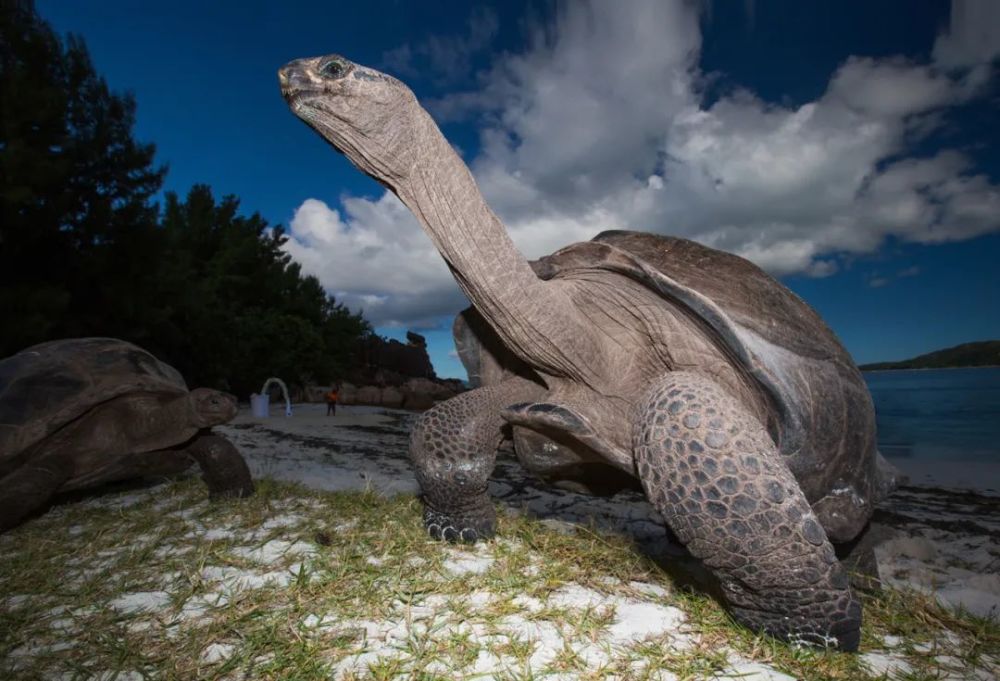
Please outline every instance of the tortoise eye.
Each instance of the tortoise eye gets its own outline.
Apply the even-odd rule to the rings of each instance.
[[[320,70],[321,74],[331,78],[339,78],[346,74],[347,68],[345,63],[338,59],[332,59],[324,65]]]

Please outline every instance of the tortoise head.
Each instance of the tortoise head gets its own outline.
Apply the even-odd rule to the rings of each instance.
[[[408,174],[418,152],[421,129],[428,118],[410,89],[398,80],[375,70],[354,63],[338,55],[293,60],[278,71],[282,94],[293,112],[348,158],[363,172],[390,186]]]
[[[200,428],[205,428],[228,422],[237,415],[238,409],[236,398],[232,395],[211,389],[200,388],[191,391],[188,397],[192,424]]]

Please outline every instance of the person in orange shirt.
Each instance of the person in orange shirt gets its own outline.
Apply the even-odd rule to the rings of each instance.
[[[338,393],[336,387],[331,387],[330,391],[325,396],[328,409],[327,410],[327,415],[336,415],[336,408],[338,397]]]

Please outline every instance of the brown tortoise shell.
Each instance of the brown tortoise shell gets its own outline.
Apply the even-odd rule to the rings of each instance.
[[[18,455],[60,428],[98,405],[120,396],[140,391],[169,395],[182,395],[189,391],[179,372],[136,345],[113,338],[78,338],[52,341],[32,346],[0,362],[0,472],[15,465]]]

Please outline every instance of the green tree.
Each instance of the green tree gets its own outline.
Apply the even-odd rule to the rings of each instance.
[[[174,193],[167,193],[161,224],[165,244],[157,278],[162,290],[154,294],[156,299],[172,303],[145,346],[173,359],[178,368],[193,384],[229,389],[242,397],[259,388],[266,378],[275,374],[292,383],[329,382],[347,372],[359,337],[371,330],[360,314],[354,314],[326,294],[316,278],[302,275],[300,268],[281,247],[287,239],[281,227],[271,228],[259,214],[240,216],[238,198],[229,195],[217,203],[207,185],[195,185],[183,202]]]
[[[259,215],[241,216],[237,197],[228,196],[217,202],[208,186],[195,185],[183,201],[168,192],[162,211],[150,199],[161,187],[166,169],[153,167],[154,147],[132,139],[135,105],[131,95],[113,94],[94,70],[82,40],[70,36],[64,45],[35,11],[31,2],[4,1],[0,6],[0,315],[0,358],[52,338],[99,335],[119,337],[137,343],[178,368],[190,384],[228,389],[244,397],[274,374],[292,383],[325,382],[347,373],[360,335],[372,333],[369,324],[327,295],[316,278],[305,276],[282,247],[287,237],[281,227],[272,227]]]
[[[156,247],[155,208],[149,201],[161,186],[166,169],[153,167],[154,146],[137,142],[131,137],[135,108],[133,97],[110,92],[104,79],[95,73],[83,41],[71,35],[64,45],[28,1],[5,1],[0,8],[0,307],[7,322],[0,333],[0,356],[5,356],[29,344],[52,337],[77,335],[101,323],[109,334],[123,329],[140,304],[142,292],[135,287],[133,277],[143,261],[136,257]]]

